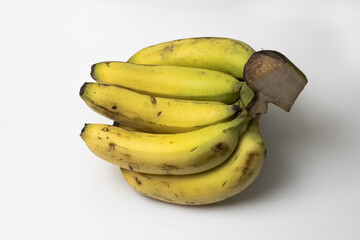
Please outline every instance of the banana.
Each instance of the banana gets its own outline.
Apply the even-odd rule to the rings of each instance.
[[[157,97],[141,94],[131,90],[116,86],[93,83],[85,83],[80,90],[80,95],[87,105],[96,112],[113,120],[127,125],[143,131],[157,133],[176,133],[189,131],[213,124],[226,121],[241,110],[240,106],[244,107],[243,102],[251,101],[252,95],[250,89],[246,90],[251,96],[233,105],[228,105],[220,102],[200,101],[196,101],[173,99]]]
[[[245,64],[253,53],[255,52],[250,46],[243,42],[234,39],[214,37],[203,37],[199,38],[189,38],[166,42],[145,48],[134,54],[128,61],[129,63],[162,65],[169,65],[193,67],[209,69],[215,70],[229,74],[237,78],[242,79]]]
[[[184,133],[172,134],[155,134],[140,132],[128,131],[119,127],[102,124],[86,124],[81,133],[81,137],[92,152],[99,157],[111,163],[124,168],[140,172],[156,174],[168,174],[177,175],[192,174],[210,169],[218,165],[227,159],[235,149],[238,140],[238,136],[246,130],[249,117],[238,114],[233,120],[226,122],[213,125],[196,130]]]
[[[264,142],[259,132],[259,118],[251,120],[248,128],[245,133],[241,135],[237,146],[232,155],[222,164],[208,171],[195,174],[178,176],[145,174],[125,169],[121,169],[124,177],[130,186],[140,193],[152,198],[171,203],[186,205],[198,205],[214,203],[235,195],[243,190],[255,180],[261,170],[264,160],[266,149]]]
[[[163,66],[136,64],[124,62],[102,62],[93,65],[91,68],[91,75],[97,82],[120,86],[141,92],[148,95],[180,99],[194,100],[217,101],[229,104],[234,102],[239,97],[239,93],[242,83],[232,76],[221,72],[211,70],[188,67],[170,66]]]

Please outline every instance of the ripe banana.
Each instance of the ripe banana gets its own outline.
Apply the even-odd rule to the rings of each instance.
[[[215,70],[229,74],[242,80],[244,67],[249,58],[255,51],[248,45],[242,41],[226,38],[210,37],[206,38],[202,38],[189,38],[166,42],[145,48],[137,52],[127,61],[131,63],[143,64],[166,65],[184,66],[202,68]]]
[[[194,100],[217,101],[229,104],[235,102],[239,96],[239,92],[243,82],[241,82],[232,76],[218,71],[188,67],[172,66],[134,64],[123,62],[103,62],[92,65],[91,69],[91,75],[97,82],[115,85],[127,88],[150,95],[170,98]]]
[[[80,135],[91,151],[99,157],[111,163],[121,167],[140,172],[159,174],[168,174],[177,175],[192,174],[210,169],[218,165],[227,159],[235,149],[238,140],[238,136],[244,132],[247,127],[249,119],[247,116],[237,115],[233,120],[226,122],[213,125],[189,132],[174,134],[155,134],[140,132],[128,131],[119,127],[102,124],[86,124]]]
[[[232,155],[223,163],[215,168],[207,171],[195,174],[178,176],[145,174],[125,169],[121,169],[124,176],[130,186],[140,193],[152,198],[171,203],[186,205],[198,205],[214,203],[225,199],[239,193],[255,180],[259,173],[263,164],[266,150],[264,142],[259,132],[259,118],[251,120],[248,128],[245,133],[241,135],[237,146]],[[186,157],[182,158],[186,161]]]
[[[243,91],[249,93],[247,96],[244,92],[244,97],[238,102],[232,105],[228,105],[219,102],[201,101],[195,101],[155,97],[138,93],[131,90],[116,86],[93,83],[85,83],[79,93],[88,106],[98,113],[111,119],[146,132],[161,133],[176,133],[189,131],[220,122],[224,122],[241,110],[240,106],[242,107],[252,100],[253,94],[250,88],[244,88]]]

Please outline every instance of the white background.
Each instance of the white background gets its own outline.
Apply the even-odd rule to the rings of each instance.
[[[0,8],[1,129],[0,140],[1,152],[0,181],[0,239],[205,239],[209,240],[254,239],[360,239],[360,188],[359,129],[360,117],[360,1],[321,1],[312,0],[292,1],[239,1],[185,0],[181,1],[141,0],[118,1],[114,0],[12,1],[1,1]],[[90,67],[93,63],[108,60],[126,61],[133,53],[146,46],[175,39],[201,36],[215,36],[235,38],[244,41],[257,50],[268,49],[280,51],[296,64],[308,77],[308,84],[289,114],[272,105],[262,119],[262,133],[268,148],[266,162],[259,178],[246,190],[237,196],[216,205],[197,207],[187,207],[167,204],[141,196],[127,185],[118,168],[94,156],[82,141],[79,134],[85,122],[112,123],[92,112],[77,94],[83,82],[91,82]]]

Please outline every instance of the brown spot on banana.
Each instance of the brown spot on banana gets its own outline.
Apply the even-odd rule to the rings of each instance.
[[[221,152],[225,152],[227,151],[229,147],[227,146],[228,145],[222,142],[221,142],[219,143],[218,143],[212,147],[211,148],[212,151],[216,153]]]
[[[110,150],[115,150],[115,144],[113,143],[109,143]]]
[[[162,164],[161,166],[161,170],[162,169],[165,171],[170,171],[180,169],[180,167],[176,165],[168,164]]]
[[[190,151],[190,152],[194,152],[198,147],[195,147],[195,148]]]
[[[142,183],[140,179],[136,176],[134,176],[134,179],[138,186],[140,186]]]
[[[248,154],[247,158],[243,167],[239,167],[235,169],[236,171],[241,172],[241,176],[240,176],[238,181],[241,182],[245,180],[243,179],[247,179],[254,173],[253,168],[257,163],[257,159],[256,158],[260,156],[260,153],[254,152],[252,152]]]
[[[172,52],[174,47],[174,44],[173,43],[169,45],[164,48],[164,52],[167,51],[168,52]]]
[[[157,102],[156,98],[152,96],[150,96],[151,102],[153,106],[156,106]]]
[[[131,161],[128,165],[128,169],[132,171],[138,171],[139,173],[140,170],[140,168],[139,164],[132,162]],[[128,160],[127,158],[126,160]],[[124,168],[126,168],[125,166]]]
[[[173,51],[173,49],[175,45],[176,44],[172,43],[169,45],[165,46],[161,52],[160,51],[160,55],[161,55],[163,60],[165,60],[167,58],[167,54],[171,54]]]
[[[222,142],[220,142],[211,147],[211,153],[203,158],[204,159],[200,159],[196,162],[191,165],[193,167],[198,167],[203,165],[207,163],[213,159],[219,156],[221,156],[225,154],[229,151],[229,146],[226,144]]]

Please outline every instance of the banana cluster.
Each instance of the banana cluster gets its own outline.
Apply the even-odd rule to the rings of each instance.
[[[126,62],[101,62],[91,66],[91,76],[96,82],[84,83],[80,90],[80,96],[92,110],[114,121],[114,125],[98,124],[86,124],[81,133],[81,137],[91,151],[99,157],[121,168],[122,173],[129,185],[142,194],[166,202],[185,205],[197,205],[214,203],[235,195],[247,187],[257,176],[263,164],[266,148],[259,131],[259,117],[253,118],[247,113],[247,108],[254,99],[254,93],[243,80],[244,65],[255,51],[243,42],[234,39],[214,38],[192,38],[166,42],[142,49],[135,54]]]

